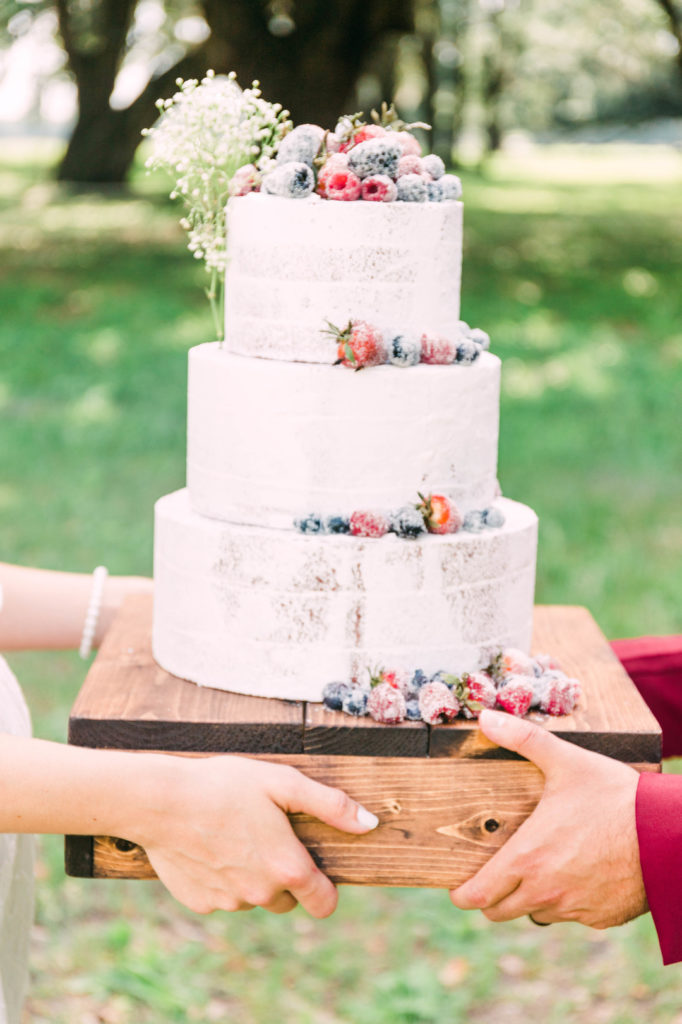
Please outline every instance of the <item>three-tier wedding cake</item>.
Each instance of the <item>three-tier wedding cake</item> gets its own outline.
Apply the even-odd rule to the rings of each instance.
[[[366,678],[369,667],[388,666],[393,670],[459,673],[483,668],[502,648],[530,649],[538,520],[530,508],[500,496],[497,480],[500,359],[487,349],[452,360],[402,358],[415,337],[421,341],[463,338],[459,311],[463,210],[460,201],[333,202],[314,194],[295,199],[262,191],[231,198],[228,207],[228,257],[225,342],[200,345],[189,353],[187,487],[158,500],[155,519],[153,655],[168,672],[200,684],[260,696],[319,701],[326,683]],[[355,360],[352,348],[352,328],[383,339],[382,359]],[[419,530],[413,517],[428,523],[431,498],[445,496],[455,516],[448,527]],[[332,324],[339,325],[340,338],[331,338]]]

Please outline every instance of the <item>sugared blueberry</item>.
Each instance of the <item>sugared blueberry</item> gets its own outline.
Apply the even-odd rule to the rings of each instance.
[[[490,337],[488,333],[480,328],[469,328],[467,333],[470,339],[480,345],[484,351],[488,351],[490,347]]]
[[[442,159],[435,154],[429,154],[421,158],[421,170],[429,174],[435,180],[440,179],[445,173],[445,165]]]
[[[348,695],[352,687],[351,683],[345,682],[330,682],[323,687],[323,702],[330,710],[342,710],[344,697]]]
[[[326,532],[333,534],[346,534],[350,532],[350,517],[335,515],[326,518],[324,524]]]
[[[406,700],[406,711],[405,715],[406,719],[412,721],[421,720],[421,711],[419,705],[419,700],[417,696]]]
[[[443,193],[440,181],[436,180],[426,181],[427,197],[429,202],[440,202],[443,198]]]
[[[442,196],[443,200],[458,200],[462,194],[462,187],[461,180],[455,175],[449,174],[445,174],[439,179],[442,190]]]
[[[322,128],[313,124],[301,124],[289,132],[282,140],[279,145],[276,157],[278,165],[290,162],[303,162],[312,168],[314,159],[318,152],[325,134]]]
[[[503,526],[505,521],[504,515],[500,509],[495,506],[490,506],[483,510],[482,515],[483,521],[485,526],[491,528],[499,528]]]
[[[322,519],[317,513],[311,513],[303,517],[297,518],[294,522],[295,528],[303,533],[310,534],[318,534],[324,532],[324,524]]]
[[[469,510],[464,516],[462,525],[462,529],[469,532],[480,532],[484,529],[483,512],[482,510]]]
[[[465,337],[458,343],[455,361],[456,363],[462,365],[470,365],[478,358],[482,351],[481,346],[470,338]]]
[[[388,342],[388,360],[391,364],[402,367],[417,365],[421,359],[421,343],[420,336],[415,333],[402,332],[389,334],[387,338]]]
[[[406,174],[398,178],[397,183],[398,200],[405,202],[424,202],[428,200],[427,187],[427,183],[420,174]]]
[[[348,151],[349,168],[361,179],[376,175],[385,175],[391,178],[395,178],[398,170],[398,162],[402,153],[401,145],[388,134],[361,142]]]
[[[423,517],[419,511],[413,506],[405,506],[392,512],[389,516],[389,527],[392,532],[403,538],[411,539],[415,539],[425,534],[426,530]]]
[[[315,178],[311,167],[305,163],[292,161],[280,164],[271,172],[263,178],[261,189],[264,193],[287,198],[304,198],[312,192],[315,186]]]
[[[369,695],[369,690],[357,685],[352,685],[348,693],[343,696],[342,703],[342,710],[346,713],[359,717],[367,714],[367,703]]]

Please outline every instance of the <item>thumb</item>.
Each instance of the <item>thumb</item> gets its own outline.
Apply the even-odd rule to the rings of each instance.
[[[507,713],[485,709],[480,713],[479,724],[482,732],[493,742],[524,757],[538,766],[546,777],[551,771],[568,765],[578,752],[574,746],[558,738],[544,728]]]
[[[297,771],[290,788],[279,804],[289,813],[302,813],[310,815],[342,831],[358,834],[369,832],[379,824],[378,817],[347,795],[343,790],[325,785],[315,781]]]

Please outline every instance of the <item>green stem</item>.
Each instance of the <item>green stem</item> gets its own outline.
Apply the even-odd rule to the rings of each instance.
[[[222,316],[223,302],[224,282],[223,277],[216,268],[212,268],[211,273],[211,282],[210,287],[206,289],[206,293],[210,306],[214,324],[216,338],[222,344],[224,329]]]

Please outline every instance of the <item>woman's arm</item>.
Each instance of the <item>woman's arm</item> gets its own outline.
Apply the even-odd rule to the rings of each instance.
[[[274,912],[290,911],[299,901],[315,918],[332,914],[337,902],[336,890],[295,836],[286,815],[295,811],[309,814],[347,833],[362,834],[377,826],[377,818],[339,790],[315,782],[292,768],[230,755],[193,758],[159,754],[96,750],[1,734],[0,739],[0,778],[3,784],[0,805],[0,831],[112,835],[142,844],[161,881],[180,902],[202,914],[218,909],[233,911],[260,905]]]
[[[0,563],[0,587],[3,593],[3,604],[0,616],[0,650],[57,649],[78,648],[81,638],[93,584],[92,574],[85,574],[38,569]],[[110,576],[105,581],[94,646],[99,644],[123,598],[131,593],[153,593],[152,579],[132,576]]]

